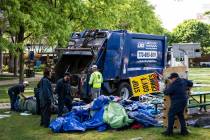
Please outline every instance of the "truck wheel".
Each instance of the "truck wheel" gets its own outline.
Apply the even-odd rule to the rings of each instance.
[[[131,89],[130,85],[126,82],[122,82],[124,83],[121,83],[119,87],[117,92],[118,96],[119,96],[123,99],[125,100],[129,98],[130,97],[132,92]]]

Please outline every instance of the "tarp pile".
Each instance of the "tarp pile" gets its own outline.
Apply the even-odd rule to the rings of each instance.
[[[152,106],[147,104],[140,104],[139,102],[131,101],[125,101],[115,102],[120,99],[117,97],[109,96],[103,96],[103,95],[95,99],[91,104],[85,105],[75,105],[72,110],[72,111],[68,113],[62,117],[57,118],[51,122],[50,127],[52,131],[57,133],[60,132],[83,131],[85,131],[89,129],[96,129],[99,131],[104,131],[109,128],[112,128],[117,129],[127,127],[137,123],[144,127],[153,126],[158,126],[158,122],[155,119],[153,114],[152,113],[154,110]]]
[[[18,111],[22,112],[27,111],[28,111],[33,114],[36,114],[37,112],[37,107],[36,103],[37,105],[36,98],[32,96],[30,98],[29,96],[26,100],[22,99],[17,99],[16,103],[15,104],[15,110]]]

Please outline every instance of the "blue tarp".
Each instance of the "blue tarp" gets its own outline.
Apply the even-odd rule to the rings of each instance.
[[[110,100],[111,99],[107,96],[102,95],[100,96],[96,99],[93,101],[93,104],[91,108],[92,110],[96,110],[100,109],[106,105],[108,105],[108,104]]]
[[[109,126],[103,121],[104,109],[105,106],[109,105],[110,101],[114,99],[113,95],[109,97],[108,96],[104,96],[102,95],[96,99],[92,102],[92,106],[88,108],[83,106],[83,102],[81,105],[79,104],[74,104],[74,106],[71,112],[66,114],[62,117],[59,117],[51,122],[50,127],[51,128],[53,132],[60,132],[79,131],[85,131],[88,129],[97,129],[98,131],[102,131],[106,130]],[[120,102],[120,103],[124,108],[128,114],[129,117],[135,120],[141,124],[146,127],[153,126],[159,126],[157,120],[155,120],[154,115],[154,109],[153,105],[149,104],[144,104],[137,101],[125,101],[125,100]],[[91,115],[92,111],[93,113],[91,117]]]
[[[92,118],[82,123],[85,127],[86,125],[86,128],[91,129],[97,128],[103,125],[104,125],[103,116],[104,110],[103,106],[100,110],[96,111]]]
[[[150,104],[145,103],[141,103],[138,101],[127,101],[125,100],[121,102],[121,103],[127,111],[128,112],[128,116],[133,119],[134,119],[141,124],[146,127],[153,126],[159,126],[161,125],[157,123],[159,122],[153,117],[155,117],[154,115],[156,114],[154,106]],[[160,111],[158,110],[157,112],[159,113]]]
[[[94,113],[92,117],[91,117],[90,113],[90,109],[85,109],[82,107],[73,107],[72,111],[71,112],[66,114],[62,117],[59,117],[51,122],[50,127],[53,132],[60,132],[79,131],[84,131],[87,129],[98,129],[98,131],[102,131],[106,130],[108,126],[105,124],[103,120],[104,106],[108,104],[110,100],[108,99],[110,98],[102,95],[93,101],[93,106],[92,104],[91,110],[94,110]]]

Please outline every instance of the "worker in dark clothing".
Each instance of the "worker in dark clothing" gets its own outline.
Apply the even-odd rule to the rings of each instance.
[[[184,117],[184,112],[185,108],[187,105],[188,96],[187,91],[188,90],[193,86],[193,83],[191,81],[184,79],[179,78],[179,75],[176,73],[171,73],[170,78],[169,76],[170,84],[166,88],[164,92],[166,96],[168,94],[171,100],[171,105],[169,109],[168,116],[168,127],[166,131],[161,134],[169,136],[173,134],[173,129],[175,118],[177,115],[181,126],[181,135],[188,135],[189,133],[186,127],[186,123]]]
[[[41,79],[40,84],[40,90],[39,97],[40,101],[41,117],[41,121],[40,125],[44,127],[48,127],[50,123],[51,111],[51,104],[53,100],[52,90],[51,81],[50,83],[51,72],[49,68],[46,68],[44,71],[44,77]]]
[[[26,98],[23,94],[26,86],[28,86],[28,82],[26,81],[24,82],[22,83],[24,84],[19,84],[9,88],[8,93],[8,94],[10,98],[11,107],[11,111],[15,111],[15,103],[17,100],[19,95],[23,97],[25,100]]]
[[[41,112],[40,107],[40,101],[39,97],[40,91],[40,80],[38,84],[37,85],[37,89],[36,87],[34,91],[37,104],[36,105],[37,109],[37,113],[39,116]]]
[[[64,105],[68,108],[69,111],[71,111],[72,105],[72,99],[73,101],[71,94],[70,76],[70,73],[65,73],[64,76],[64,78],[59,79],[56,85],[56,87],[55,91],[58,96],[58,116],[62,116]]]

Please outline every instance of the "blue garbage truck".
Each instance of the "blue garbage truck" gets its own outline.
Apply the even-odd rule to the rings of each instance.
[[[70,72],[72,75],[72,86],[77,86],[77,94],[82,98],[88,97],[90,90],[88,83],[89,78],[91,73],[90,69],[92,65],[97,65],[103,76],[104,81],[102,87],[103,94],[120,96],[125,99],[129,98],[132,94],[131,87],[129,82],[129,78],[149,73],[156,72],[161,74],[165,67],[166,63],[167,45],[165,36],[151,35],[149,34],[131,33],[125,30],[118,30],[114,31],[106,30],[85,30],[87,31],[73,33],[70,40],[67,48],[56,48],[55,50],[57,54],[55,69],[55,79],[59,79],[66,72]]]

